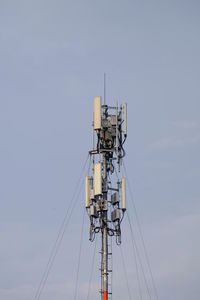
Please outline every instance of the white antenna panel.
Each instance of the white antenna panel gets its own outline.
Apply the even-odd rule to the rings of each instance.
[[[95,182],[94,187],[94,195],[101,195],[102,193],[102,183],[101,168],[101,163],[96,163],[94,166],[94,184]]]
[[[86,176],[85,185],[85,207],[88,208],[90,207],[90,199],[91,191],[93,187],[93,178],[89,176]]]
[[[124,121],[124,136],[127,136],[127,103],[124,103],[123,107]]]
[[[124,210],[125,212],[126,208],[126,180],[123,176],[122,181],[122,210]]]
[[[97,97],[95,97],[94,100],[94,129],[96,130],[101,129],[101,97],[99,96]]]

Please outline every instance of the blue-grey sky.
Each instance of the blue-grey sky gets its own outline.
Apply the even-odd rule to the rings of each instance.
[[[0,0],[0,204],[0,298],[4,300],[24,300],[33,299],[46,264],[61,221],[70,202],[81,168],[91,144],[91,125],[94,95],[103,95],[103,72],[107,73],[107,100],[110,104],[126,100],[128,104],[128,139],[126,145],[127,156],[125,160],[158,292],[159,300],[198,300],[200,293],[199,279],[200,275],[200,242],[199,238],[200,222],[200,190],[199,186],[200,166],[200,2],[196,0],[141,1],[115,0],[89,1],[45,0]],[[46,300],[73,298],[76,273],[82,214],[84,203],[84,189],[82,191],[77,208],[63,242],[41,299]],[[93,246],[88,241],[88,219],[84,228],[83,256],[81,261],[78,300],[86,299]],[[135,300],[138,295],[127,218],[123,224],[123,250],[125,255],[130,288]],[[114,247],[114,270],[113,291],[115,300],[129,299],[118,248]],[[98,291],[100,283],[96,269],[92,283],[92,299],[99,299]],[[100,259],[97,253],[95,264],[99,268]]]

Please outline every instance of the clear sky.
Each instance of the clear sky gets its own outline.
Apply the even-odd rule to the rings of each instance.
[[[128,139],[126,145],[126,164],[137,207],[160,300],[199,300],[200,290],[200,241],[199,237],[200,225],[200,53],[200,2],[196,0],[141,1],[115,0],[72,1],[62,0],[0,0],[0,211],[0,300],[33,300],[35,293],[46,264],[61,221],[70,202],[83,163],[91,146],[91,126],[94,96],[103,94],[103,72],[107,73],[107,100],[110,104],[126,100],[128,104]],[[46,300],[73,299],[79,246],[82,213],[84,204],[84,191],[83,189],[77,207],[70,224],[41,299]],[[84,228],[83,256],[81,261],[78,300],[86,299],[93,245],[88,242],[88,219]],[[128,231],[128,224],[125,218],[122,231],[123,246],[126,262],[130,288],[136,300],[138,293]],[[118,248],[114,247],[114,300],[128,299],[128,295]],[[100,283],[97,270],[92,281],[93,299],[100,299],[95,291],[99,289]],[[95,263],[99,267],[100,258],[97,252]]]

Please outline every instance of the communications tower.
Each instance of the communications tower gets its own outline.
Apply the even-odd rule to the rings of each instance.
[[[109,250],[108,238],[116,237],[116,242],[119,246],[121,243],[121,224],[126,208],[126,182],[124,177],[121,177],[120,170],[122,164],[122,160],[125,155],[124,147],[124,143],[127,137],[127,105],[126,103],[120,106],[110,106],[105,103],[105,95],[104,98],[104,104],[102,104],[102,100],[100,96],[94,98],[93,131],[93,145],[92,149],[89,153],[92,159],[93,164],[92,173],[91,175],[86,176],[86,197],[85,204],[90,220],[90,227],[89,238],[91,242],[94,241],[96,234],[101,234],[101,276],[101,300],[107,300],[112,298],[112,286],[109,282],[112,270],[109,267],[109,259],[112,254]]]

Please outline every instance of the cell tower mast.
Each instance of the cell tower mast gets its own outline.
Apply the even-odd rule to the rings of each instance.
[[[123,146],[127,136],[127,106],[126,102],[123,106],[109,106],[105,104],[105,98],[103,106],[101,97],[99,96],[94,98],[93,131],[93,149],[89,153],[93,160],[92,175],[86,176],[86,200],[85,204],[90,220],[90,241],[94,241],[96,234],[100,233],[102,245],[101,248],[101,300],[107,300],[112,298],[112,287],[108,284],[111,270],[108,266],[108,262],[109,256],[113,254],[108,250],[109,246],[108,241],[109,238],[116,237],[116,242],[119,246],[121,243],[121,224],[126,208],[126,185],[125,178],[120,176],[120,169],[125,152]],[[115,183],[112,175],[117,171],[117,181]]]

